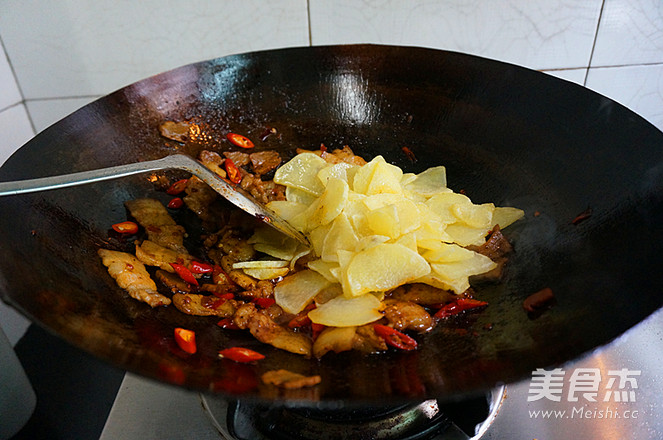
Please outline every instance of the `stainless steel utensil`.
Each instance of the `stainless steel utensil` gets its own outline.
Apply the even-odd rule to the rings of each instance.
[[[118,178],[146,172],[167,169],[180,169],[191,173],[205,182],[223,197],[241,209],[307,246],[310,245],[306,237],[277,215],[228,183],[193,158],[182,154],[173,154],[160,159],[140,162],[112,167],[49,177],[7,182],[0,182],[0,196],[15,195],[39,191],[51,190]]]

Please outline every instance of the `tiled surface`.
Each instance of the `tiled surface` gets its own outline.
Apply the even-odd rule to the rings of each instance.
[[[4,51],[0,55],[0,111],[21,102],[21,97],[15,80]]]
[[[26,99],[102,95],[143,78],[185,64],[232,53],[308,44],[307,12],[305,0],[274,0],[267,3],[260,0],[234,0],[221,2],[176,0],[167,2],[151,1],[134,2],[127,0],[100,3],[81,0],[46,2],[38,0],[2,0],[0,4],[0,23],[1,35]]]
[[[0,140],[0,165],[15,151],[26,142],[34,135],[25,106],[22,104],[18,104],[0,112],[0,132],[2,136]]]
[[[584,84],[585,79],[588,69],[584,68],[578,69],[564,69],[545,71],[544,72],[551,75],[580,85]]]
[[[349,43],[358,42],[424,46],[464,52],[509,62],[537,69],[582,67],[588,64],[602,0],[588,0],[580,2],[568,2],[545,0],[510,0],[474,1],[460,0],[432,1],[428,0],[405,1],[399,0],[365,1],[344,0],[331,2],[324,0],[310,0],[312,39],[313,45]]]
[[[655,63],[663,63],[663,2],[659,0],[606,0],[602,15],[592,62],[592,66],[616,66],[628,64]]]
[[[634,66],[615,68],[594,68],[590,69],[587,80],[587,87],[620,103],[642,116],[663,132],[663,64],[658,65]]]
[[[37,132],[41,131],[87,104],[97,99],[97,97],[84,97],[80,98],[68,98],[40,100],[31,100],[26,102],[26,106],[31,118]]]
[[[18,104],[0,112],[0,133],[2,133],[0,140],[0,165],[17,149],[26,142],[33,136],[33,131],[24,105]],[[0,324],[12,345],[16,344],[29,325],[29,321],[12,309],[0,301]],[[4,84],[0,84],[0,88],[4,86]]]

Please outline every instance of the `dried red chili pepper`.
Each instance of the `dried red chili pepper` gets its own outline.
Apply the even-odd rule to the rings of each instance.
[[[135,222],[129,221],[126,221],[118,223],[112,225],[112,229],[119,233],[124,234],[134,234],[138,232],[138,226]]]
[[[417,342],[409,336],[388,326],[379,324],[374,324],[373,327],[377,335],[383,339],[390,346],[404,350],[413,350],[417,348]]]
[[[225,162],[226,173],[227,171],[228,178],[232,183],[236,184],[240,183],[242,179],[241,174],[238,168],[235,164],[230,158],[226,158],[224,164]]]
[[[182,179],[172,184],[166,191],[167,194],[172,195],[177,195],[183,192],[185,189],[187,185],[188,181],[188,179]]]
[[[188,283],[193,285],[198,286],[198,280],[193,276],[192,272],[183,265],[178,263],[170,263],[170,264],[181,279]]]
[[[249,349],[241,347],[233,347],[222,350],[218,352],[219,357],[229,359],[236,362],[247,363],[257,361],[265,358],[265,356],[259,353]]]
[[[229,318],[224,318],[217,323],[218,326],[225,329],[239,330],[240,328],[235,323],[233,319]]]
[[[227,138],[232,144],[241,148],[250,149],[255,147],[252,141],[246,137],[242,135],[231,132],[227,134]]]
[[[312,322],[308,316],[308,313],[312,310],[316,308],[316,303],[311,303],[305,307],[299,314],[289,321],[288,326],[290,328],[298,328],[302,327],[311,326]],[[321,325],[322,329],[325,327]]]
[[[184,204],[183,200],[179,197],[174,197],[176,198],[171,199],[169,203],[167,205],[168,208],[173,209],[177,209],[181,208]]]
[[[224,271],[222,267],[218,265],[213,266],[212,278],[215,284],[229,284],[233,285],[235,284],[230,278],[228,274]]]
[[[308,326],[312,324],[312,322],[309,317],[305,314],[300,314],[295,317],[291,320],[289,321],[288,326],[290,328],[297,328],[304,327]]]
[[[434,316],[437,319],[443,319],[451,316],[456,315],[464,311],[486,306],[488,303],[486,302],[468,298],[460,298],[445,305],[436,312]]]
[[[311,325],[312,333],[312,339],[315,341],[320,334],[326,327],[325,325],[314,323],[312,321]]]
[[[214,268],[213,266],[207,263],[200,262],[196,261],[192,261],[189,266],[190,271],[195,274],[200,274],[209,273],[213,272]]]
[[[182,328],[175,328],[174,332],[175,340],[178,346],[184,351],[190,354],[194,354],[197,350],[195,338],[195,331],[189,330]]]
[[[223,293],[213,292],[214,295],[219,298],[225,300],[233,299],[234,298],[234,294],[232,293]]]
[[[403,152],[412,163],[413,161],[413,163],[417,161],[417,159],[415,155],[411,150],[410,148],[406,147],[402,147],[402,150]]]
[[[269,307],[275,304],[275,300],[272,298],[256,298],[251,301],[259,307],[264,309]]]
[[[576,225],[588,219],[592,216],[593,212],[591,208],[587,208],[587,209],[579,214],[572,220],[572,225]]]

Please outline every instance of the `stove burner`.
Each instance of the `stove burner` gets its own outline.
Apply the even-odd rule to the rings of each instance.
[[[503,386],[487,396],[456,403],[441,405],[435,400],[428,400],[422,403],[396,406],[358,406],[337,409],[305,407],[288,407],[241,401],[226,401],[208,396],[200,396],[204,409],[223,438],[229,440],[321,440],[341,438],[351,440],[375,439],[380,440],[466,440],[470,438],[478,439],[487,428],[499,408],[504,392]],[[477,435],[473,437],[477,426]]]

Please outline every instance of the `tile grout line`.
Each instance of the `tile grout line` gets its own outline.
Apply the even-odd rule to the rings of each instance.
[[[311,15],[310,4],[311,0],[306,0],[307,17],[308,39],[309,46],[312,46],[312,32],[311,19]]]
[[[592,61],[597,41],[605,4],[605,0],[602,0],[598,18],[591,50],[589,59],[582,86],[586,87],[590,69],[592,65]]]
[[[36,127],[32,117],[25,104],[26,100],[11,59],[7,51],[3,40],[0,35],[0,48],[2,48],[3,53],[6,58],[21,99],[21,101],[7,108],[8,109],[20,104],[24,105],[26,115],[27,116],[34,136],[37,132]]]

